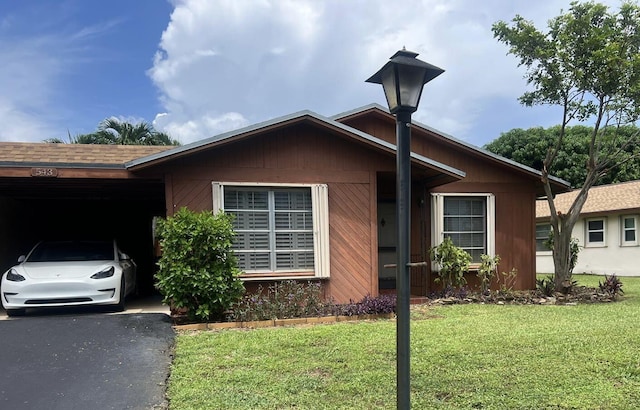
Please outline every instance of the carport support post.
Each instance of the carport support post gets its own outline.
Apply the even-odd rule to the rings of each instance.
[[[397,179],[396,183],[397,193],[396,209],[397,217],[397,262],[396,273],[397,307],[397,409],[410,409],[410,269],[409,265],[410,261],[411,177],[410,152],[411,122],[411,112],[403,111],[397,111],[396,116],[397,162]]]

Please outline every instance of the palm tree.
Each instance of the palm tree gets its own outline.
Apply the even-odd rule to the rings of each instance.
[[[73,137],[69,134],[69,142],[75,144],[97,144],[120,145],[180,145],[179,141],[171,138],[165,133],[156,131],[152,124],[145,122],[134,124],[111,117],[100,122],[95,132],[87,134],[80,134]],[[46,139],[45,142],[56,143],[63,142],[62,140],[55,138]]]

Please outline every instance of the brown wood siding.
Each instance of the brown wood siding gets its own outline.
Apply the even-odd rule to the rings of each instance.
[[[503,165],[470,151],[453,142],[424,130],[413,128],[411,146],[412,151],[465,172],[467,176],[462,180],[435,188],[432,192],[451,193],[494,193],[496,201],[496,253],[501,256],[500,272],[507,272],[516,267],[518,272],[515,289],[532,289],[535,285],[535,194],[539,187],[539,181],[516,170],[511,166]],[[348,119],[345,123],[395,145],[395,132],[394,121],[377,115]],[[420,214],[414,208],[412,217],[414,229],[412,233],[412,254],[416,260],[423,251],[416,242],[420,240],[416,224]],[[422,292],[419,279],[412,274],[412,292]],[[475,274],[470,274],[470,283],[475,283]],[[427,232],[430,247],[430,228]],[[422,213],[421,221],[427,217]]]
[[[167,209],[176,210],[184,206],[196,211],[212,209],[212,182],[307,183],[323,183],[328,185],[330,238],[330,263],[331,277],[325,284],[325,293],[337,302],[347,302],[351,299],[358,300],[369,294],[377,295],[377,228],[375,216],[376,192],[376,174],[379,169],[388,172],[395,169],[395,160],[393,156],[366,149],[360,144],[326,132],[314,126],[296,126],[281,131],[268,133],[254,138],[183,158],[165,166],[167,189]]]
[[[519,271],[514,289],[532,289],[535,285],[535,193],[531,182],[524,182],[520,184],[504,183],[491,184],[487,183],[469,183],[461,181],[434,189],[432,192],[449,193],[493,193],[495,197],[495,210],[496,214],[495,231],[495,251],[501,258],[499,272],[509,272],[513,267]]]
[[[372,255],[373,249],[370,225],[371,213],[369,208],[371,192],[370,185],[366,184],[331,184],[329,188],[331,269],[331,278],[329,282],[329,292],[336,301],[346,302],[350,299],[359,300],[367,294],[373,294],[378,291],[374,287],[374,276],[377,276],[377,269],[372,264]]]

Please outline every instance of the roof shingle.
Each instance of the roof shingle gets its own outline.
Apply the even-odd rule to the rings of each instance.
[[[121,165],[134,159],[158,153],[176,147],[170,146],[113,145],[89,144],[63,144],[8,142],[0,142],[0,164],[5,165],[24,166],[36,164],[47,165],[62,164],[95,166],[106,165]]]
[[[581,214],[592,214],[635,209],[640,209],[640,180],[616,184],[606,185],[592,187],[589,191],[587,199],[582,209]],[[556,195],[554,203],[558,212],[567,213],[571,205],[579,193],[579,190],[574,190],[570,192]],[[547,200],[536,200],[536,218],[549,218],[550,212]]]

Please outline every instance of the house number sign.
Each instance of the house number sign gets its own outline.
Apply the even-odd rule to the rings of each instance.
[[[32,168],[31,171],[31,176],[36,177],[57,177],[58,175],[58,170],[55,168]]]

